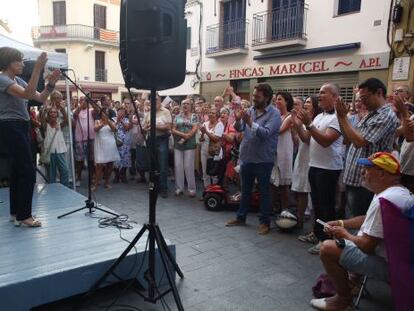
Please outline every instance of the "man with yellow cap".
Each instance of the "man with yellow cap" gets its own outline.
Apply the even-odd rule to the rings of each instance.
[[[326,232],[333,236],[335,240],[325,240],[320,251],[320,258],[327,272],[335,287],[337,293],[334,297],[310,300],[312,307],[321,310],[352,310],[352,302],[351,288],[348,274],[353,273],[370,276],[377,279],[388,280],[387,256],[385,250],[381,211],[379,198],[384,198],[403,210],[411,208],[414,204],[414,195],[406,188],[400,184],[400,163],[392,154],[385,152],[376,152],[368,158],[360,158],[357,163],[364,167],[362,175],[362,185],[367,189],[375,194],[369,207],[366,215],[360,216],[345,220],[330,221],[325,228]],[[358,235],[354,235],[347,230],[359,229]]]

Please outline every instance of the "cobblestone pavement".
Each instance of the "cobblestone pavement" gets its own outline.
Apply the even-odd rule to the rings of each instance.
[[[157,206],[157,219],[165,238],[176,244],[177,261],[186,276],[183,280],[177,279],[177,284],[182,301],[186,310],[220,311],[229,310],[310,310],[309,301],[312,297],[311,289],[318,275],[324,271],[318,257],[308,254],[306,250],[310,245],[299,242],[296,238],[299,232],[289,233],[282,233],[274,227],[267,236],[260,236],[256,233],[258,222],[256,214],[250,214],[248,218],[248,226],[228,228],[224,226],[226,220],[234,217],[234,211],[209,212],[198,199],[185,196],[174,197],[171,190],[168,199],[159,198]],[[131,219],[143,224],[148,218],[148,199],[147,186],[130,181],[127,185],[121,184],[114,185],[112,190],[104,190],[102,186],[95,194],[96,201],[121,213],[127,213]],[[144,302],[142,298],[130,290],[124,291],[119,287],[115,286],[101,290],[84,304],[81,310],[103,310],[119,296],[116,305],[108,310],[133,310],[118,305],[129,305],[141,310],[177,310],[171,293],[164,298],[168,305],[164,307],[160,301],[155,305]],[[369,280],[368,287],[372,297],[362,299],[360,310],[391,310],[390,290],[386,284]],[[38,308],[38,310],[72,310],[77,300],[73,298]],[[79,192],[86,194],[84,186]]]

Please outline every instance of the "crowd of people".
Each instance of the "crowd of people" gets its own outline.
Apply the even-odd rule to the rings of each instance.
[[[156,97],[156,135],[155,144],[160,196],[165,199],[171,193],[196,197],[198,189],[217,183],[228,189],[231,185],[240,190],[240,204],[235,218],[225,224],[229,226],[245,226],[253,189],[260,191],[259,235],[270,232],[272,215],[291,209],[293,197],[297,228],[303,229],[306,209],[313,211],[313,223],[311,232],[297,236],[300,241],[313,244],[308,251],[312,254],[320,254],[323,263],[336,288],[337,295],[331,298],[311,301],[313,307],[324,310],[345,310],[351,302],[352,277],[362,274],[372,274],[387,279],[386,256],[382,247],[383,234],[379,198],[383,196],[404,210],[414,205],[414,121],[411,89],[405,85],[397,85],[391,93],[379,79],[371,78],[355,86],[353,101],[348,103],[340,97],[340,88],[329,81],[321,86],[319,93],[302,98],[283,91],[274,92],[268,84],[255,85],[251,103],[238,96],[230,85],[210,103],[200,96],[188,96],[180,102]],[[96,190],[102,182],[105,189],[111,189],[111,183],[146,182],[149,163],[150,102],[146,94],[142,94],[116,102],[105,96],[88,105],[86,97],[72,97],[69,118],[62,93],[53,90],[59,73],[54,72],[42,94],[34,91],[39,73],[46,60],[46,56],[40,56],[33,74],[34,78],[27,84],[16,76],[20,70],[22,55],[15,50],[1,50],[0,101],[18,104],[21,109],[7,107],[0,110],[0,136],[11,146],[17,141],[23,141],[12,152],[18,161],[11,178],[11,218],[18,223],[34,227],[42,225],[26,210],[15,210],[16,204],[31,206],[34,172],[23,157],[32,154],[32,162],[36,164],[38,152],[40,162],[44,165],[50,182],[55,182],[58,174],[61,184],[69,185],[69,166],[68,149],[72,143],[75,158],[76,184],[81,185],[83,169],[87,163],[93,180],[92,190]],[[20,98],[33,98],[46,103],[38,110],[32,109],[28,115]],[[31,122],[31,143],[24,137],[29,118]],[[346,240],[345,245],[339,245],[331,240],[332,236]],[[175,188],[169,189],[168,176],[174,176]],[[24,175],[27,182],[14,182]],[[328,226],[319,225],[317,219],[327,222]],[[69,136],[69,126],[73,131],[73,141]],[[16,197],[21,191],[28,194],[22,197]],[[360,230],[359,234],[353,235],[351,230]]]
[[[39,108],[32,108],[30,113],[31,121],[33,162],[39,161],[46,169],[50,182],[56,182],[57,171],[62,184],[69,186],[69,173],[70,159],[68,155],[69,146],[73,144],[76,177],[76,187],[81,185],[83,171],[89,160],[93,177],[93,191],[97,188],[102,180],[105,188],[111,188],[111,183],[126,183],[130,180],[145,183],[148,179],[146,174],[149,169],[150,102],[147,94],[141,94],[131,99],[126,97],[120,102],[111,100],[107,95],[88,104],[85,96],[71,98],[71,120],[68,120],[66,102],[59,91],[53,91],[44,105]],[[235,94],[230,86],[225,89],[224,94],[230,96],[231,102],[225,105],[224,96],[217,96],[212,106],[202,98],[189,96],[179,103],[171,99],[167,102],[157,95],[156,102],[156,146],[159,176],[159,190],[161,197],[166,197],[172,192],[176,195],[182,195],[185,191],[191,198],[197,195],[197,176],[201,179],[204,187],[221,180],[228,183],[236,179],[234,168],[237,164],[237,158],[232,155],[238,148],[242,136],[233,128],[235,111],[250,108],[250,103]],[[227,168],[227,173],[219,176],[209,176],[207,166],[210,159],[225,163],[223,167]],[[175,180],[175,189],[168,189],[168,176]],[[73,141],[70,141],[68,127],[72,125]],[[137,107],[138,117],[134,111]]]

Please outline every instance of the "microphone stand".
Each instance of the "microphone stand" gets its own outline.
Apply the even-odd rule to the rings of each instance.
[[[89,104],[91,103],[96,109],[98,107],[99,113],[103,113],[107,115],[105,111],[100,107],[93,104],[93,99],[81,88],[62,70],[61,71],[62,75],[74,85],[81,93],[85,95],[87,104],[87,146],[88,150],[87,154],[88,176],[88,198],[85,202],[85,206],[82,207],[61,215],[57,217],[59,219],[77,212],[82,210],[87,209],[89,214],[91,214],[98,210],[117,217],[120,215],[116,213],[111,211],[109,211],[104,209],[97,206],[96,202],[92,201],[92,192],[91,187],[92,179],[91,172],[92,168],[91,157],[90,158],[91,152],[90,127],[90,108]],[[66,95],[69,96],[69,94]],[[68,125],[71,126],[71,124]]]

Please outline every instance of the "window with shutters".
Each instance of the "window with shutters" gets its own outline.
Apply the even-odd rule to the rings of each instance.
[[[53,25],[57,26],[60,25],[66,25],[66,5],[65,1],[57,1],[53,2]]]
[[[337,7],[338,5],[337,11],[337,15],[343,15],[345,14],[359,12],[361,7],[361,0],[338,0]]]
[[[100,29],[106,29],[106,7],[101,5],[94,4],[94,38],[98,40],[99,40],[101,39],[101,35],[103,31]]]
[[[94,27],[105,29],[106,29],[106,7],[101,5],[94,4]]]
[[[245,41],[246,23],[246,1],[242,0],[231,0],[223,3],[222,10],[222,22],[221,26],[222,44],[224,49],[231,48],[241,47],[245,47],[246,43]]]
[[[106,82],[107,80],[107,72],[105,68],[105,52],[101,51],[95,51],[95,81],[99,81]]]
[[[272,19],[271,23],[272,29],[272,41],[285,40],[291,38],[297,38],[303,36],[304,22],[305,14],[304,16],[305,5],[304,0],[272,0]]]

